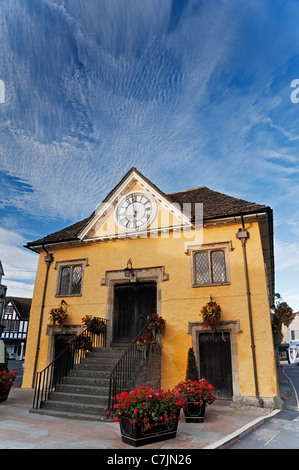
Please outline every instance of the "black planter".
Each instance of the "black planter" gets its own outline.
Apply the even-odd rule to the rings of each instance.
[[[205,408],[205,403],[201,404],[197,404],[194,402],[188,402],[185,408],[184,409],[185,419],[186,423],[192,423],[190,422],[198,423],[202,423],[204,422]]]
[[[179,413],[178,412],[176,419],[167,422],[154,422],[150,423],[151,427],[149,429],[142,423],[138,423],[132,424],[130,417],[124,416],[120,416],[120,429],[123,442],[132,446],[136,447],[153,443],[169,439],[175,438],[177,430]]]
[[[6,401],[8,397],[10,390],[10,388],[8,391],[4,392],[0,392],[0,402]]]

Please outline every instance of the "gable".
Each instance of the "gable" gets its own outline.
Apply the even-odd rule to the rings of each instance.
[[[13,309],[14,314],[13,318],[17,318],[17,317],[22,320],[25,320],[29,318],[32,300],[31,298],[10,297],[6,297],[5,302],[5,308],[10,306],[14,308]]]
[[[158,233],[162,231],[176,230],[191,226],[190,216],[182,213],[181,208],[166,198],[165,195],[140,174],[137,170],[133,169],[122,182],[98,208],[94,215],[78,236],[82,240],[110,239],[114,238],[133,237],[145,236],[150,233]],[[136,218],[134,218],[132,206],[135,210]],[[140,217],[137,209],[140,208]]]

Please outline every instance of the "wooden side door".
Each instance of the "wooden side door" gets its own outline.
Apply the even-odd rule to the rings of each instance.
[[[219,399],[231,399],[233,395],[232,376],[231,353],[230,334],[226,332],[222,333],[217,332],[213,335],[210,333],[199,333],[199,351],[200,373],[200,377],[203,377],[211,383],[215,388],[215,396]]]
[[[155,282],[137,283],[118,284],[114,286],[114,292],[113,328],[113,342],[129,342],[136,337],[138,333],[146,323],[148,318],[152,313],[156,313],[157,303],[157,287]]]

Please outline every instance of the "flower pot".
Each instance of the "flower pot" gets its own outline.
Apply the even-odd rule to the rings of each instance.
[[[4,391],[0,391],[0,402],[6,401],[8,397],[10,390],[11,386],[8,390]]]
[[[123,442],[132,446],[136,447],[153,443],[169,439],[175,438],[177,430],[179,418],[179,411],[178,411],[176,419],[166,422],[150,422],[150,428],[148,428],[142,423],[131,423],[131,418],[128,416],[120,415],[120,429]]]
[[[205,403],[201,404],[197,404],[196,402],[188,402],[184,408],[185,419],[186,423],[192,423],[190,422],[197,423],[203,423],[204,421],[205,409]]]

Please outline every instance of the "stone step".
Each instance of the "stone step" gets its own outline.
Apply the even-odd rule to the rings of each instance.
[[[103,405],[85,404],[73,402],[67,402],[61,401],[49,400],[42,403],[41,409],[47,410],[51,410],[61,412],[66,412],[79,413],[85,415],[92,415],[96,417],[101,417],[107,416],[107,411],[106,406]]]
[[[105,364],[103,365],[95,363],[84,363],[84,364],[77,365],[75,370],[82,370],[99,371],[106,372],[110,373],[113,369],[115,366],[115,364],[109,365]]]
[[[50,416],[57,418],[70,419],[90,421],[107,421],[107,415],[93,415],[84,413],[64,411],[65,410],[55,410],[42,408],[36,409],[31,408],[33,409],[29,409],[29,412],[34,414]],[[111,421],[110,415],[108,419],[110,419]]]
[[[76,370],[82,370],[99,371],[108,372],[110,373],[115,366],[115,363],[109,365],[105,364],[95,363],[82,363],[76,366]]]
[[[87,352],[86,357],[90,356],[91,355],[95,357],[101,358],[108,357],[117,357],[119,358],[125,353],[126,349],[120,348],[96,348],[98,349],[94,348],[93,349],[91,352]]]
[[[82,359],[80,364],[86,364],[104,366],[114,366],[118,361],[118,359],[112,357],[108,357],[100,358],[92,356],[89,356]]]
[[[67,392],[61,392],[57,391],[55,392],[51,392],[50,396],[50,400],[52,401],[69,402],[79,403],[87,405],[91,404],[100,405],[107,407],[108,398],[109,397],[104,395],[80,394],[78,393],[74,394],[70,394]]]
[[[63,378],[62,383],[57,385],[56,390],[50,394],[49,400],[43,402],[40,408],[30,410],[32,413],[45,414],[53,416],[77,419],[98,420],[107,419],[107,410],[110,382],[110,373],[126,350],[123,346],[114,346],[116,347],[96,348],[86,354],[86,357],[82,359],[80,364],[77,364],[75,369],[71,370],[66,377]]]
[[[87,368],[82,368],[78,369],[79,368],[70,371],[68,376],[71,377],[86,377],[102,379],[109,379],[110,373],[109,371],[95,370]]]
[[[64,392],[64,393],[73,395],[77,394],[84,395],[82,394],[91,395],[106,396],[107,401],[108,399],[108,388],[104,387],[100,388],[100,387],[85,385],[71,384],[67,384],[63,383],[65,384],[59,384],[56,388],[57,392]]]
[[[109,389],[109,383],[110,383],[108,379],[100,379],[85,377],[64,377],[62,382],[63,384],[80,385],[84,385],[97,387],[104,390]]]

